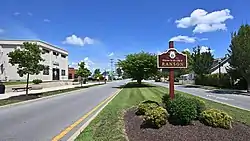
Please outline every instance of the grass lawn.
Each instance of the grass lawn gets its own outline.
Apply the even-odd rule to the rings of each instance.
[[[129,83],[98,115],[89,125],[78,137],[76,141],[126,141],[126,134],[125,136],[123,117],[125,110],[133,106],[135,106],[140,102],[144,100],[153,100],[161,102],[161,97],[168,92],[168,89],[163,87],[146,85],[137,88],[138,85],[134,83]],[[250,112],[218,103],[203,99],[205,101],[208,108],[214,108],[223,110],[232,116],[236,121],[240,121],[246,123],[250,125]],[[189,97],[194,97],[192,95],[180,92],[177,92]]]
[[[102,84],[93,84],[93,85],[78,87],[61,90],[58,90],[47,92],[35,94],[31,94],[27,96],[23,95],[18,96],[14,96],[7,99],[1,99],[0,102],[0,106],[6,105],[19,102],[25,101],[33,99],[35,99],[48,96],[64,93],[73,91],[82,89],[91,87],[99,85],[104,85]]]

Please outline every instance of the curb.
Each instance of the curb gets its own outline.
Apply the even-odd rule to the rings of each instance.
[[[55,94],[56,95],[47,96],[39,98],[28,100],[15,103],[4,105],[0,106],[0,110],[1,108],[12,107],[18,105],[22,105],[24,104],[33,102],[45,99],[48,99],[53,97],[60,96],[68,94],[72,92],[85,91],[88,89],[86,88],[82,88],[84,89],[75,90],[63,93]],[[95,85],[97,86],[101,86],[103,85],[99,85],[93,84],[94,85],[89,85],[87,86],[91,86]],[[61,90],[67,90],[65,89],[58,89]],[[53,92],[51,91],[46,91],[49,92]],[[55,91],[57,91],[56,89]],[[32,94],[31,92],[30,94]]]
[[[123,89],[123,88],[115,92],[115,94],[110,97],[113,97],[109,99],[106,103],[102,105],[102,107],[97,110],[94,115],[91,116],[89,120],[80,127],[73,135],[69,137],[70,138],[66,140],[69,141],[74,141],[86,127],[90,124],[92,120],[94,120],[99,113],[115,98]]]

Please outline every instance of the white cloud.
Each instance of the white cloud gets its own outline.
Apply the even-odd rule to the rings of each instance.
[[[111,57],[115,54],[113,52],[108,55],[110,57]]]
[[[83,38],[83,39],[79,37],[77,37],[77,36],[73,34],[74,35],[72,35],[68,37],[67,36],[64,42],[63,40],[63,44],[67,44],[79,46],[83,46],[87,44],[94,44],[94,40],[88,37]]]
[[[44,19],[43,21],[48,23],[51,22],[49,19]]]
[[[74,62],[70,62],[72,63],[69,63],[69,67],[74,68],[78,68],[78,63]]]
[[[87,57],[85,57],[83,61],[85,62],[85,64],[86,68],[90,69],[92,66],[92,65],[96,64]]]
[[[196,42],[197,37],[196,39],[196,37],[191,37],[179,35],[179,36],[172,37],[170,40],[170,41],[183,42],[188,43],[192,43]]]
[[[83,62],[85,63],[85,67],[89,69],[93,68],[92,67],[95,63],[92,61],[87,57],[84,58],[84,59],[78,62],[73,62],[69,63],[69,67],[74,67],[72,68],[78,69],[79,68],[78,63]]]
[[[0,27],[0,34],[5,32],[3,28],[2,30]]]
[[[13,13],[14,16],[17,16],[21,14],[18,12]]]
[[[205,46],[201,46],[200,49],[201,54],[203,52],[209,52],[209,47]],[[214,52],[214,50],[210,50],[210,52]]]
[[[191,52],[189,48],[184,49],[183,51],[187,52]]]
[[[184,28],[195,27],[193,31],[195,33],[211,32],[219,30],[227,30],[227,28],[225,22],[225,21],[229,19],[233,19],[234,17],[230,14],[230,10],[229,9],[219,10],[221,11],[216,11],[209,13],[206,11],[202,9],[196,9],[191,13],[190,17],[185,17],[175,21],[177,23],[177,27],[180,28]]]
[[[83,40],[84,45],[87,44],[94,44],[94,40],[88,37],[85,37]]]
[[[32,16],[34,15],[30,12],[28,12],[27,14],[28,16]]]

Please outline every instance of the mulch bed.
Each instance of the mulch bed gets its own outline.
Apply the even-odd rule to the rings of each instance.
[[[182,126],[178,125],[173,125],[167,122],[168,123],[159,129],[145,128],[141,126],[143,121],[141,116],[137,116],[135,114],[136,110],[135,108],[131,108],[126,112],[124,116],[126,133],[130,141],[250,141],[250,126],[237,122],[232,123],[233,128],[228,130],[220,128],[215,128],[207,126],[206,126],[198,121],[194,121],[193,125]]]

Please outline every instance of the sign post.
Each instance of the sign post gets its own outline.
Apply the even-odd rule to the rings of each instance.
[[[183,68],[187,68],[187,55],[179,52],[174,48],[174,43],[175,42],[171,41],[169,43],[169,49],[161,54],[157,56],[157,67],[161,69],[167,68],[168,70],[169,68],[169,94],[171,99],[175,98],[174,97],[174,69]]]

